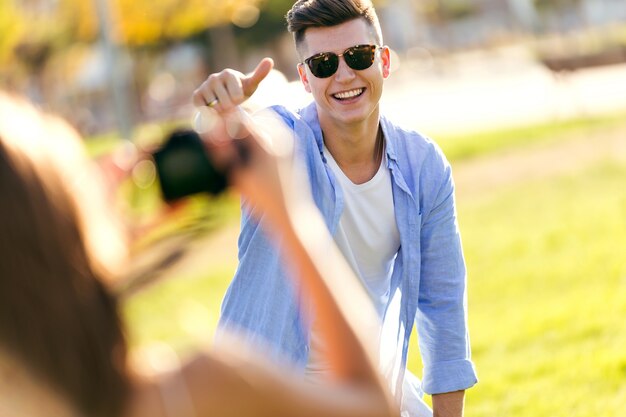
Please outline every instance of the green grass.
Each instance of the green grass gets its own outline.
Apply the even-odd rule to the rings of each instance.
[[[116,149],[117,146],[119,146],[122,140],[114,132],[91,137],[86,139],[85,144],[87,151],[88,155],[93,158],[96,158],[109,153]]]
[[[603,129],[625,125],[626,113],[615,114],[574,118],[569,120],[553,121],[525,126],[514,127],[489,131],[481,131],[468,134],[447,136],[439,135],[436,139],[449,160],[455,162],[481,156],[524,147],[533,144],[547,144],[559,141],[568,140],[572,134],[583,135],[591,135]]]
[[[176,279],[163,281],[156,285],[150,286],[126,301],[124,313],[129,324],[129,341],[133,347],[143,347],[155,342],[163,342],[169,344],[177,351],[184,352],[203,343],[209,343],[214,333],[222,297],[236,266],[236,262],[226,262],[220,265],[207,265],[207,270],[199,273],[176,277]]]
[[[460,219],[463,229],[470,278],[470,317],[474,356],[483,381],[471,394],[467,409],[470,415],[549,416],[621,416],[626,399],[626,390],[623,383],[626,378],[626,336],[623,318],[626,314],[626,192],[626,166],[606,165],[573,176],[526,184],[493,196],[466,202],[460,206]]]
[[[481,382],[468,393],[467,414],[497,416],[622,416],[626,397],[626,335],[624,324],[626,312],[626,191],[626,166],[599,165],[576,175],[522,184],[513,188],[458,202],[469,275],[470,323],[474,358]],[[409,367],[419,374],[421,368],[414,343]]]
[[[464,197],[458,206],[469,276],[469,308],[473,355],[480,379],[479,384],[467,392],[467,416],[550,417],[623,417],[626,400],[626,255],[626,166],[613,163],[600,163],[569,175],[523,182]],[[138,346],[153,340],[165,341],[182,351],[198,343],[198,333],[210,336],[213,332],[221,298],[235,267],[233,259],[217,265],[206,265],[206,270],[151,287],[128,300],[125,310],[132,344]],[[422,371],[414,339],[411,348],[409,368],[419,375]],[[512,143],[518,139],[501,139]]]

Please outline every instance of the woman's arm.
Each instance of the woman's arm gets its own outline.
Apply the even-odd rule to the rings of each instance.
[[[288,369],[277,369],[276,364],[264,363],[264,358],[247,352],[235,344],[217,347],[209,353],[199,356],[182,369],[182,378],[192,400],[197,417],[208,415],[231,416],[309,416],[313,417],[384,416],[399,415],[384,382],[377,371],[374,343],[379,335],[371,332],[371,324],[378,319],[365,290],[334,244],[322,218],[303,182],[307,180],[294,164],[291,133],[279,123],[266,122],[272,136],[248,120],[245,127],[252,133],[247,139],[251,157],[248,162],[234,170],[231,177],[234,185],[255,207],[255,215],[259,217],[269,234],[280,239],[283,257],[315,310],[320,335],[326,343],[325,353],[331,368],[333,379],[323,386],[306,384],[300,375]],[[212,133],[210,149],[216,163],[228,164],[237,156],[221,122]],[[141,389],[149,391],[156,389],[148,384]]]

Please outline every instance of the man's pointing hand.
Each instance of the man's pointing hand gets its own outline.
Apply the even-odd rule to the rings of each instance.
[[[218,73],[211,74],[199,88],[194,91],[193,96],[193,103],[196,107],[209,106],[213,107],[220,113],[229,111],[241,104],[251,96],[256,90],[261,81],[267,77],[274,65],[272,58],[264,58],[251,73],[247,75],[232,69],[226,69]]]

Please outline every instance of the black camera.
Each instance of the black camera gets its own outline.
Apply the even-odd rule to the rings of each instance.
[[[228,188],[228,178],[231,171],[239,166],[245,166],[251,158],[249,144],[250,137],[233,140],[232,144],[236,150],[234,159],[222,169],[216,168],[212,163],[206,148],[197,132],[190,129],[180,129],[170,133],[162,147],[152,153],[163,198],[169,203],[191,195],[201,193],[207,193],[211,195],[218,195]]]
[[[202,193],[208,193],[212,195],[217,195],[223,192],[228,186],[227,173],[214,167],[210,160],[206,150],[198,133],[190,129],[173,131],[168,137],[162,147],[152,154],[154,160],[163,198],[167,201],[171,202],[193,194]]]

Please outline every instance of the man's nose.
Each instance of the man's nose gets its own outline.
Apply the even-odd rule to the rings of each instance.
[[[341,82],[352,80],[356,75],[354,70],[348,66],[343,56],[341,56],[339,60],[339,64],[335,77],[336,81]]]

